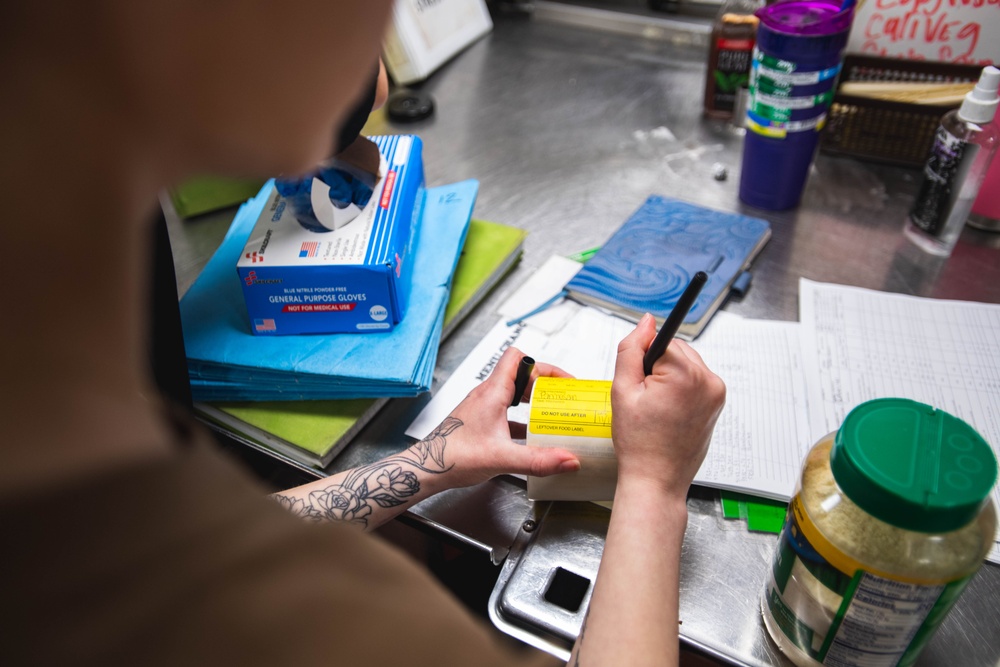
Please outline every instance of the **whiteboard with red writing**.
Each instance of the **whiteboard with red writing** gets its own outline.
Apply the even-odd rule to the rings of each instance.
[[[857,9],[847,49],[850,53],[969,64],[983,64],[1000,63],[1000,0],[861,0]]]

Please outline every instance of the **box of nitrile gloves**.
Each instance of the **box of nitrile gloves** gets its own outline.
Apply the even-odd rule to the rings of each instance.
[[[282,196],[275,187],[251,233],[237,266],[242,285],[252,333],[260,335],[391,331],[405,315],[411,282],[414,245],[420,214],[419,194],[423,187],[422,143],[417,136],[383,136],[370,138],[378,147],[382,162],[367,202],[353,211],[354,218],[344,223],[344,204],[338,203],[330,218],[320,207],[335,199],[337,187],[313,180],[304,194],[307,209],[311,196],[316,212],[304,216],[300,199]]]

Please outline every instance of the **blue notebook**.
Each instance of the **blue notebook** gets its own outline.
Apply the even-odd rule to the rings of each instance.
[[[709,279],[677,334],[690,341],[698,336],[732,291],[744,291],[749,284],[749,266],[771,236],[767,221],[738,214],[715,210],[660,196],[651,196],[611,237],[566,286],[567,293],[575,300],[604,309],[636,322],[646,312],[653,314],[661,325],[696,272],[707,271]]]

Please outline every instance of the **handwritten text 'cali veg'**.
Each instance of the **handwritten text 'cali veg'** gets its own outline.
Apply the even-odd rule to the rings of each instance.
[[[862,52],[880,55],[903,56],[924,61],[929,50],[912,44],[931,46],[931,59],[949,62],[979,64],[990,64],[990,59],[975,55],[984,23],[991,24],[1000,20],[1000,0],[874,0],[874,9],[864,25]],[[890,48],[901,42],[911,44],[906,52]],[[974,13],[979,20],[972,20]]]

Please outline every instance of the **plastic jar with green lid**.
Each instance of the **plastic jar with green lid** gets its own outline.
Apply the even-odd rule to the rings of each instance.
[[[907,399],[870,400],[849,412],[839,430],[820,439],[807,455],[779,542],[761,603],[766,628],[781,650],[799,667],[822,665],[841,667],[911,665],[989,553],[995,539],[997,516],[989,496],[997,477],[997,461],[990,447],[972,427],[950,414]]]

